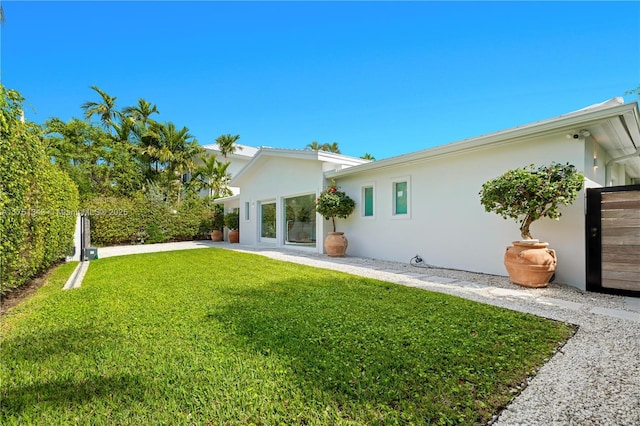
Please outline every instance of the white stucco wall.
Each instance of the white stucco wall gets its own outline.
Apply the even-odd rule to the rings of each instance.
[[[276,230],[277,236],[275,244],[283,245],[283,198],[313,193],[314,197],[323,187],[322,161],[271,156],[263,159],[242,176],[240,184],[242,190],[240,196],[240,244],[254,244],[260,243],[260,208],[261,202],[276,201],[276,213],[278,218]],[[317,221],[317,235],[322,235],[322,221]],[[322,242],[318,240],[316,250],[322,250]],[[249,220],[246,219],[246,209],[248,205],[249,211]]]
[[[493,213],[486,213],[479,201],[479,192],[483,183],[513,168],[534,164],[539,165],[554,162],[569,162],[584,172],[585,142],[570,140],[561,132],[555,135],[520,143],[424,160],[391,168],[376,170],[370,173],[339,177],[336,183],[355,200],[358,206],[354,215],[338,224],[339,230],[344,231],[349,240],[348,253],[352,255],[408,262],[415,254],[420,254],[426,263],[439,266],[502,275],[506,275],[503,263],[504,250],[511,241],[520,240],[519,227],[513,220],[505,220]],[[563,217],[558,221],[544,219],[534,223],[531,228],[534,238],[549,242],[557,252],[559,263],[555,280],[585,289],[584,194],[573,205],[562,209]],[[392,182],[398,178],[408,178],[410,187],[409,214],[406,218],[394,217],[392,213],[393,196]],[[374,184],[374,218],[363,218],[361,210],[361,187],[366,184]]]

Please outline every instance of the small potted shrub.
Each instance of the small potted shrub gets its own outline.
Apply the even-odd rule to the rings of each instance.
[[[230,243],[239,243],[239,214],[235,212],[227,213],[224,217],[224,222],[226,226],[229,230],[228,238]]]
[[[572,204],[583,186],[584,177],[573,165],[553,163],[537,168],[533,165],[508,171],[502,175],[483,184],[480,193],[480,201],[487,212],[494,212],[506,219],[511,218],[520,224],[521,241],[514,241],[512,246],[507,247],[504,260],[511,282],[528,287],[545,287],[555,272],[557,261],[555,251],[548,248],[548,243],[533,239],[529,228],[534,221],[546,217],[557,220],[562,216],[558,206]]]
[[[344,192],[337,187],[333,179],[330,184],[320,194],[316,200],[316,211],[327,220],[331,219],[333,226],[333,232],[329,232],[325,240],[324,244],[327,255],[334,257],[344,256],[348,245],[348,241],[342,232],[336,232],[335,218],[346,218],[355,210],[355,202]]]
[[[223,229],[225,225],[225,216],[222,209],[215,209],[211,220],[212,224],[211,239],[212,241],[217,242],[223,241]]]

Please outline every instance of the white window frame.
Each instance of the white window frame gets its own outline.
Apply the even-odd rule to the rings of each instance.
[[[391,187],[390,191],[392,196],[391,203],[391,215],[392,219],[411,219],[411,176],[399,176],[401,177],[391,178]],[[396,184],[406,182],[407,213],[396,213],[396,203],[397,199],[396,188]]]
[[[361,216],[363,219],[370,220],[375,219],[376,215],[376,186],[375,182],[366,182],[361,185],[361,192],[360,190],[361,198]],[[373,203],[372,207],[373,211],[371,216],[365,216],[366,210],[365,202],[366,198],[365,195],[365,191],[368,187],[372,189],[372,203]]]

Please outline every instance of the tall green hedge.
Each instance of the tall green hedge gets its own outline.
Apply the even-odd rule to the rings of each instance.
[[[213,213],[210,201],[198,198],[193,198],[182,201],[177,207],[168,202],[153,200],[147,197],[141,196],[136,198],[114,197],[101,197],[90,200],[85,204],[85,211],[90,220],[91,238],[92,244],[103,246],[127,244],[154,243],[202,238],[212,230],[211,218]]]
[[[75,228],[75,216],[78,209],[78,191],[72,180],[47,158],[40,136],[40,128],[32,123],[21,121],[23,99],[17,91],[7,89],[0,83],[0,294],[4,294],[23,283],[67,255],[72,245]]]

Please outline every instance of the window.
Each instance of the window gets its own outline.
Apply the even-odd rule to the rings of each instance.
[[[316,215],[315,204],[315,194],[304,195],[286,198],[284,200],[284,214],[286,219],[285,236],[285,244],[303,246],[315,247],[316,243],[316,224],[315,219]]]
[[[366,186],[362,188],[363,210],[362,214],[366,217],[370,217],[374,216],[374,186]]]
[[[247,221],[250,219],[250,204],[249,202],[245,202],[244,205],[244,220]]]
[[[393,181],[392,180],[393,196],[393,215],[399,217],[408,217],[409,213],[410,199],[410,187],[408,178],[399,178]]]
[[[266,203],[261,203],[261,231],[260,235],[262,239],[263,238],[274,239],[276,236],[276,202],[270,202]]]

